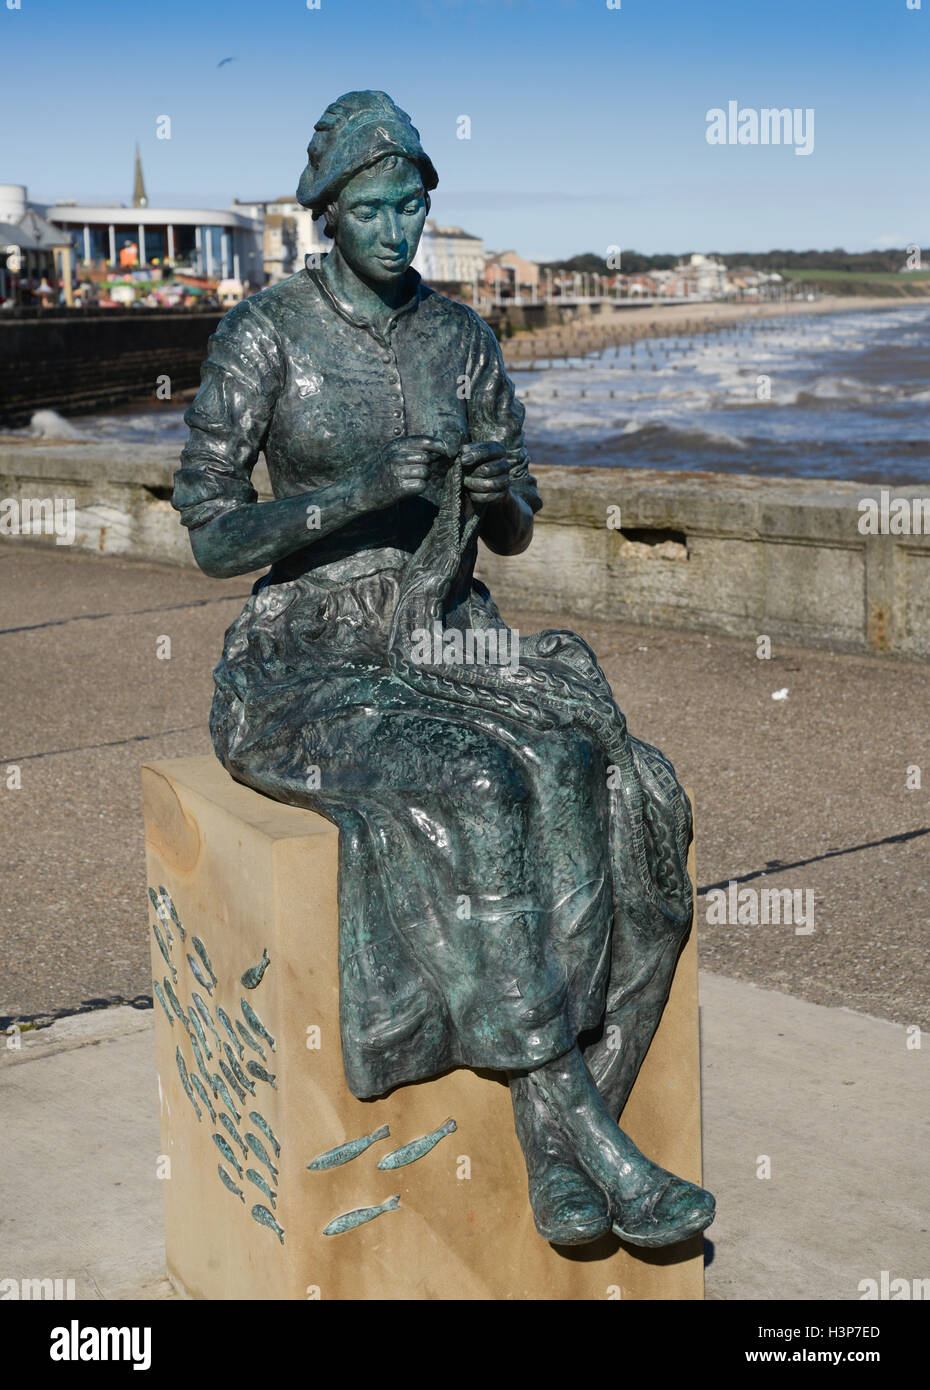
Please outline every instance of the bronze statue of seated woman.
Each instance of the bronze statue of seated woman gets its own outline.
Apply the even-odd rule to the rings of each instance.
[[[344,1073],[354,1095],[367,1099],[458,1065],[507,1072],[538,1230],[554,1244],[591,1242],[611,1230],[636,1245],[666,1246],[700,1231],[714,1219],[713,1197],[650,1162],[616,1123],[661,1016],[693,907],[685,857],[691,833],[689,804],[661,753],[631,737],[590,647],[570,631],[512,634],[474,571],[479,538],[498,555],[517,555],[529,545],[540,499],[523,442],[523,416],[492,331],[470,307],[430,290],[411,267],[438,177],[409,118],[383,93],[364,90],[334,101],[316,125],[298,195],[335,241],[326,258],[233,307],[212,338],[173,495],[200,567],[212,577],[269,568],[227,634],[210,720],[216,752],[234,778],[276,799],[318,811],[340,827],[340,1007]],[[275,498],[260,503],[249,476],[263,451]]]

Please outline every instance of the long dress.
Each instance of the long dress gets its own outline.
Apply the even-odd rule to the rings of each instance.
[[[362,1099],[460,1065],[526,1073],[581,1041],[592,1074],[618,1115],[658,1022],[693,909],[685,859],[691,828],[688,802],[663,755],[631,737],[589,646],[568,631],[520,636],[516,660],[504,645],[511,636],[487,589],[473,577],[480,521],[455,462],[428,493],[363,516],[272,566],[229,629],[216,674],[211,730],[217,755],[236,779],[278,800],[317,810],[340,827],[339,948],[341,1034],[346,1083]],[[506,444],[512,490],[536,510],[542,506],[523,443],[523,416],[492,331],[472,310],[429,289],[410,271],[412,293],[382,334],[334,297],[321,274],[308,269],[242,302],[226,315],[212,339],[199,393],[184,417],[191,431],[175,480],[174,504],[190,529],[258,499],[249,477],[261,451],[277,498],[311,491],[354,475],[392,439],[411,434]],[[476,634],[501,634],[505,660],[463,659],[461,644]],[[438,638],[423,657],[422,633]]]

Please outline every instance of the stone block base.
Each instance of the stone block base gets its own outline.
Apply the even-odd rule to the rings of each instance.
[[[702,1299],[702,1238],[666,1251],[632,1251],[613,1238],[571,1251],[552,1248],[535,1231],[507,1085],[501,1076],[458,1070],[368,1103],[353,1098],[343,1078],[338,1013],[337,930],[338,831],[312,812],[279,804],[233,782],[215,758],[199,757],[144,765],[143,777],[151,927],[156,923],[171,966],[151,929],[157,1048],[168,1273],[177,1288],[196,1299]],[[624,1114],[624,1126],[647,1156],[691,1181],[701,1181],[700,1111],[696,944],[693,932],[679,965],[668,1007]],[[376,1168],[382,1156],[441,1126],[451,1116],[458,1127],[425,1156],[391,1172]],[[310,1172],[312,1158],[387,1124],[391,1135],[342,1166]],[[322,1234],[340,1214],[383,1203],[398,1194],[400,1206],[341,1234]],[[240,977],[261,962],[265,950],[270,961],[258,984]],[[224,1186],[218,1165],[241,1195]]]

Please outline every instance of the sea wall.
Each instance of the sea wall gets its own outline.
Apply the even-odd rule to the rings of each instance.
[[[537,471],[544,502],[531,548],[519,558],[497,557],[482,548],[478,570],[505,611],[524,608],[755,638],[762,635],[825,648],[930,658],[930,534],[862,535],[859,504],[866,496],[881,501],[881,488],[864,484],[646,470],[540,467]],[[84,444],[55,445],[6,440],[0,446],[0,532],[9,532],[10,501],[59,499],[74,508],[74,545],[94,553],[186,566],[193,563],[187,536],[169,502],[178,453],[173,447]],[[0,536],[0,545],[56,543],[53,535]],[[263,462],[252,477],[261,497],[271,495]],[[929,489],[900,488],[894,497],[921,499]]]
[[[34,410],[51,409],[69,415],[108,408],[155,394],[157,377],[169,376],[172,392],[198,385],[200,366],[207,353],[207,341],[222,316],[220,312],[113,309],[94,313],[75,310],[46,311],[36,317],[22,317],[14,313],[0,317],[0,424],[9,428],[28,424]]]

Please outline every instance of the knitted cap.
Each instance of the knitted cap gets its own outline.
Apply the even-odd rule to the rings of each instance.
[[[336,197],[341,188],[355,173],[387,155],[394,154],[411,160],[418,168],[427,192],[438,185],[438,177],[431,161],[422,148],[418,132],[406,112],[397,107],[386,93],[378,91],[356,91],[345,94],[330,105],[316,124],[308,149],[308,163],[298,184],[297,197],[301,204],[318,212]]]

